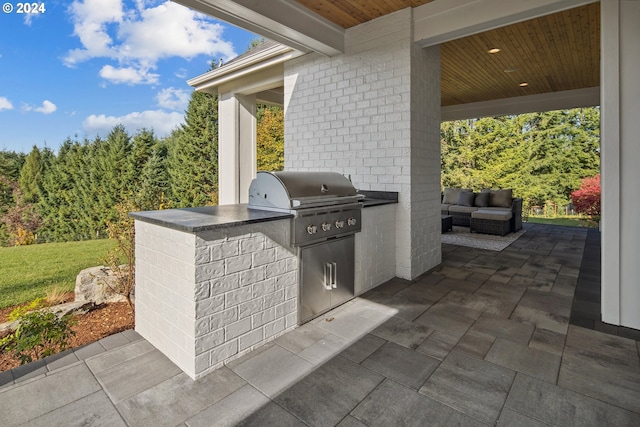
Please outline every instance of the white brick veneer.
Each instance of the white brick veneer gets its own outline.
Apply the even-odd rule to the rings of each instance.
[[[350,175],[355,185],[362,190],[396,191],[400,194],[396,216],[396,276],[411,279],[441,263],[439,227],[440,163],[440,94],[439,47],[421,49],[412,43],[412,10],[408,8],[346,30],[345,54],[329,58],[316,54],[309,54],[287,62],[285,66],[285,170],[330,170]]]
[[[295,327],[297,323],[298,272],[297,257],[294,248],[289,247],[290,220],[282,220],[196,233],[182,232],[136,220],[136,330],[192,378],[197,378],[220,366],[225,362],[239,356]]]
[[[361,232],[356,234],[355,239],[355,296],[359,295],[395,277],[395,218],[396,204],[369,207],[362,210],[362,221],[363,227]]]

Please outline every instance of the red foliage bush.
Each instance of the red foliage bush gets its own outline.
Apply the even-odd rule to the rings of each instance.
[[[581,182],[581,188],[571,193],[572,204],[577,212],[580,213],[592,216],[600,216],[601,212],[601,199],[600,174],[593,177],[584,178]]]

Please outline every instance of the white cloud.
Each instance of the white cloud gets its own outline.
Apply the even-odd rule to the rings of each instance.
[[[235,52],[231,43],[222,40],[223,25],[206,21],[203,16],[187,8],[172,2],[165,2],[157,7],[141,10],[139,16],[139,20],[126,20],[121,24],[118,32],[119,38],[123,40],[119,53],[124,57],[152,61],[167,57],[174,56],[189,58],[202,54],[230,57],[235,56]]]
[[[123,5],[121,0],[84,0],[83,2],[75,0],[69,8],[74,24],[74,35],[78,36],[84,48],[71,50],[64,59],[66,65],[71,66],[95,57],[115,57],[116,51],[112,45],[113,41],[110,36],[108,30],[108,24],[116,24],[122,22],[123,16]]]
[[[180,89],[176,89],[172,87],[161,90],[156,96],[156,99],[159,106],[167,109],[179,111],[183,111],[187,108],[189,101],[190,96],[190,92],[186,90]]]
[[[51,114],[57,110],[57,106],[49,100],[44,100],[41,107],[36,107],[26,104],[23,107],[25,111],[33,111],[41,113],[46,115]]]
[[[135,112],[122,116],[91,115],[84,120],[83,125],[84,130],[89,133],[96,133],[105,135],[112,130],[115,125],[123,125],[130,134],[132,134],[143,128],[149,129],[153,129],[155,134],[160,137],[168,135],[174,129],[183,122],[184,115],[177,112],[168,112],[161,110],[149,110],[141,112]]]
[[[104,79],[116,84],[122,83],[131,84],[154,84],[158,82],[159,75],[152,73],[148,69],[128,67],[116,68],[110,65],[106,65],[100,70],[99,75]]]
[[[135,8],[126,8],[122,0],[75,0],[69,8],[74,26],[74,33],[80,40],[82,47],[68,51],[63,60],[66,65],[71,67],[93,58],[106,58],[119,62],[117,67],[109,65],[110,70],[137,70],[138,75],[151,75],[148,70],[155,70],[158,60],[171,57],[181,57],[189,59],[202,54],[212,57],[222,56],[226,60],[236,56],[233,45],[222,37],[223,27],[200,14],[185,7],[169,1],[160,3],[141,0],[135,0]],[[117,78],[110,81],[117,83],[149,83],[145,78],[139,81]],[[147,7],[148,2],[157,5]]]
[[[0,97],[0,111],[5,110],[9,110],[13,109],[13,104],[5,97]]]

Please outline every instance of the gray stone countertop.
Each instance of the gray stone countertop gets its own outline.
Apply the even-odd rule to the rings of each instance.
[[[246,203],[230,205],[172,209],[153,211],[133,212],[129,215],[137,220],[185,232],[196,232],[226,228],[247,224],[293,218],[293,214],[253,209],[249,209]]]
[[[374,206],[389,204],[398,204],[398,192],[383,191],[361,190],[358,192],[366,197],[363,200],[363,208]]]
[[[363,208],[382,205],[391,204],[397,204],[398,202],[397,200],[383,199],[366,198],[362,200],[363,206]]]
[[[250,209],[247,204],[228,205],[188,208],[135,212],[130,213],[131,217],[137,220],[177,230],[191,233],[233,227],[246,224],[265,222],[283,219],[293,218],[293,214],[255,209]],[[363,208],[387,204],[397,203],[398,200],[367,197],[363,201]]]

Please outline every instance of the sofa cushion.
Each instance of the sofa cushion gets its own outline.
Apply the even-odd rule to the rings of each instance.
[[[512,211],[511,208],[495,207],[484,207],[486,208],[481,208],[478,210],[488,210],[495,211],[510,212]]]
[[[510,208],[512,205],[512,189],[505,189],[503,190],[493,190],[488,194],[490,194],[489,201],[489,207],[499,207]]]
[[[442,203],[441,206],[441,213],[446,215],[448,212],[449,206],[451,206],[450,204],[446,204]]]
[[[471,217],[475,219],[480,219],[502,221],[506,221],[511,219],[512,215],[511,211],[506,210],[488,209],[479,209],[476,211],[471,213]]]
[[[454,205],[457,204],[458,200],[459,193],[463,191],[471,191],[470,189],[454,188],[445,188],[442,203]]]
[[[474,193],[470,191],[461,191],[458,196],[457,205],[462,206],[474,206],[475,193]]]
[[[474,202],[474,206],[479,207],[485,207],[489,206],[490,193],[486,192],[482,192],[476,194]]]
[[[464,213],[468,214],[475,211],[479,209],[480,208],[475,207],[471,207],[456,205],[451,205],[449,208],[449,213]]]

